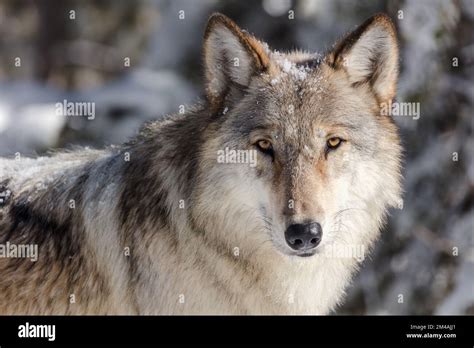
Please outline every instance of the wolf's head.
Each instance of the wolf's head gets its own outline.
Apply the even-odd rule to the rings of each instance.
[[[389,116],[381,115],[381,105],[390,103],[395,96],[398,71],[398,47],[394,26],[386,15],[377,15],[369,19],[322,57],[317,54],[298,52],[282,53],[270,50],[268,46],[241,29],[221,13],[210,17],[204,38],[204,59],[207,97],[212,115],[211,123],[205,132],[199,183],[196,189],[194,218],[198,225],[232,248],[239,248],[240,252],[258,249],[276,251],[283,255],[310,256],[336,245],[354,245],[367,246],[375,239],[388,207],[400,204],[400,164],[401,150],[396,128]]]

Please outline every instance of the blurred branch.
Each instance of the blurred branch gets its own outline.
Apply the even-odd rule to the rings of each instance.
[[[450,240],[437,236],[435,233],[424,226],[417,225],[414,230],[415,237],[430,247],[435,249],[441,252],[448,254],[452,256],[454,244]]]
[[[55,58],[55,54],[54,49],[59,41],[67,40],[69,36],[67,13],[66,9],[67,1],[62,0],[62,1],[53,2],[49,1],[39,1],[33,3],[37,6],[39,18],[38,33],[38,38],[35,45],[36,52],[35,67],[34,73],[36,78],[40,80],[47,80],[54,66]]]

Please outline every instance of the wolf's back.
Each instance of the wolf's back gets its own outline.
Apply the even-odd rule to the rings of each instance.
[[[11,189],[18,193],[26,191],[31,188],[31,184],[46,184],[46,182],[53,182],[62,175],[73,175],[74,170],[84,165],[84,164],[95,160],[106,153],[104,151],[85,149],[77,151],[65,152],[55,154],[52,156],[33,158],[26,158],[10,159],[0,158],[0,182],[8,181]]]

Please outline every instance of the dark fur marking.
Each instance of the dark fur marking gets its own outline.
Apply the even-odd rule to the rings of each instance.
[[[322,59],[320,58],[311,58],[306,60],[300,61],[295,63],[296,67],[300,68],[301,67],[309,68],[310,69],[314,69],[320,66],[322,61]]]
[[[7,205],[11,199],[12,193],[8,188],[9,179],[8,179],[1,182],[0,183],[0,208],[1,208]],[[1,220],[1,215],[0,218]]]
[[[205,122],[210,116],[195,113],[188,116],[197,118],[200,122],[192,122],[187,119],[177,121],[165,126],[166,130],[160,131],[158,123],[152,123],[147,125],[136,140],[132,142],[135,146],[122,149],[130,152],[131,161],[125,164],[121,177],[123,189],[120,195],[119,206],[119,217],[122,228],[121,235],[122,248],[129,247],[131,252],[129,258],[129,277],[132,287],[139,282],[146,270],[139,267],[139,260],[134,252],[138,241],[142,242],[151,236],[144,235],[140,227],[145,223],[149,223],[156,227],[156,231],[165,230],[170,230],[172,239],[176,245],[177,240],[170,222],[170,212],[178,207],[179,202],[168,202],[169,193],[160,176],[160,168],[155,167],[159,164],[164,170],[170,167],[181,168],[185,170],[175,171],[180,174],[175,179],[181,192],[180,199],[184,199],[187,207],[191,206],[190,199],[198,167],[198,158],[200,135],[205,128]],[[166,143],[169,151],[161,151],[161,140]],[[159,160],[150,154],[161,154]],[[184,139],[180,134],[189,134]],[[189,212],[188,208],[183,213]]]

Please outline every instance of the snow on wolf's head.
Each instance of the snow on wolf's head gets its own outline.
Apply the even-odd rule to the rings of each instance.
[[[204,58],[207,98],[213,114],[212,123],[203,137],[202,159],[194,211],[194,220],[228,247],[236,248],[243,254],[258,251],[294,256],[310,256],[322,253],[337,246],[369,246],[377,235],[387,208],[400,204],[400,147],[396,127],[388,116],[381,115],[380,106],[395,97],[398,69],[398,48],[394,26],[386,15],[375,15],[337,44],[324,56],[296,51],[285,53],[270,50],[268,46],[241,29],[227,17],[217,13],[210,18],[204,37]]]

